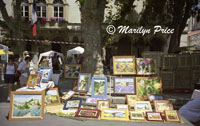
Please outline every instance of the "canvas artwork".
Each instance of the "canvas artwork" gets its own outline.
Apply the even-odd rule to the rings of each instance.
[[[70,116],[74,117],[77,111],[77,109],[71,109],[67,110],[62,110],[61,114],[60,112],[59,115],[60,116]]]
[[[107,98],[97,98],[91,97],[87,97],[86,100],[85,104],[96,105],[97,105],[97,101],[100,100],[107,100]]]
[[[40,70],[38,71],[42,72],[42,80],[40,80],[44,83],[46,83],[50,80],[52,72],[52,68],[50,67],[40,67]]]
[[[27,82],[27,86],[30,87],[35,87],[37,83],[38,77],[40,75],[36,74],[30,74]]]
[[[130,111],[130,119],[135,120],[145,120],[144,113],[142,112]]]
[[[41,83],[43,73],[41,71],[37,71],[36,74],[38,74],[37,86],[38,85],[40,85],[40,81]]]
[[[129,109],[129,106],[125,104],[116,104],[116,109]]]
[[[136,101],[137,101],[137,95],[126,95],[126,101],[129,106],[134,106]]]
[[[47,105],[51,105],[60,104],[60,100],[59,95],[58,88],[51,88],[46,91],[45,100],[45,104]]]
[[[104,108],[110,108],[110,100],[97,100],[97,109],[102,110]]]
[[[81,65],[77,64],[66,64],[65,67],[64,72],[65,78],[78,78],[79,74],[81,71]]]
[[[81,117],[94,118],[98,118],[100,113],[100,110],[96,109],[80,108],[77,112],[75,116],[77,117]]]
[[[9,120],[34,120],[43,119],[44,117],[44,92],[30,92],[32,91],[23,92],[17,91],[19,92],[11,92],[10,110],[9,115]]]
[[[148,112],[150,111],[151,113],[152,109],[151,105],[149,101],[136,101],[134,106],[135,110],[135,111]]]
[[[162,94],[162,86],[161,79],[157,77],[136,77],[136,83],[137,91],[137,95],[138,95],[142,96],[147,97],[148,94],[160,94],[158,95]]]
[[[90,84],[91,74],[87,73],[80,73],[79,76],[78,82],[78,86],[77,91],[81,91],[86,92],[89,90]]]
[[[135,79],[133,78],[124,77],[122,78],[117,77],[115,78],[114,79],[114,93],[117,94],[125,94],[123,95],[128,94],[136,94],[136,88]]]
[[[164,112],[166,110],[173,110],[173,107],[171,103],[169,102],[171,101],[165,100],[154,100],[155,111],[158,112]]]
[[[63,110],[69,109],[72,108],[80,108],[81,107],[82,99],[81,98],[78,98],[74,99],[66,100],[65,104],[64,105]]]
[[[114,75],[131,75],[136,74],[135,63],[135,57],[133,56],[114,56],[113,59],[113,68],[114,72],[113,70]]]
[[[146,112],[147,120],[150,121],[164,121],[160,112]]]
[[[69,91],[65,94],[62,96],[62,99],[66,100],[71,98],[72,96],[73,98],[73,94],[74,96],[76,92],[71,90]]]
[[[110,120],[129,120],[129,116],[128,111],[127,109],[117,109],[107,108],[109,109],[104,108],[103,110],[102,108],[101,119]]]
[[[165,111],[165,117],[166,121],[171,122],[181,122],[179,114],[177,110],[169,110]]]
[[[153,95],[148,95],[148,100],[151,102],[153,102],[153,100],[163,100],[163,95],[155,95],[151,94]]]
[[[107,98],[107,78],[103,77],[93,77],[92,80],[92,95],[91,93],[92,97]]]
[[[137,58],[136,61],[137,74],[140,75],[149,75],[157,73],[156,72],[156,64],[154,59],[148,58]]]

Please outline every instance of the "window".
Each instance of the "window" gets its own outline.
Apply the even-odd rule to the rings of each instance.
[[[39,0],[39,2],[37,4],[37,14],[38,18],[41,18],[46,17],[46,5],[44,0]]]
[[[29,7],[28,2],[22,2],[21,5],[21,13],[22,17],[24,17],[28,19],[29,17]]]
[[[63,17],[63,4],[62,0],[55,0],[54,3],[54,17],[61,18],[59,17]]]

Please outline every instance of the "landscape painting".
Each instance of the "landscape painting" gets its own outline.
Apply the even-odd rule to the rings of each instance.
[[[169,110],[165,111],[165,117],[166,121],[171,122],[181,122],[179,114],[177,110]]]
[[[102,110],[100,109],[106,108],[110,108],[110,100],[97,100],[97,109]]]
[[[149,101],[136,101],[135,104],[134,109],[135,107],[135,111],[139,111],[144,112],[152,111],[152,109],[151,105]]]
[[[77,64],[66,64],[65,67],[64,72],[65,78],[78,78],[79,74],[81,71],[81,65]]]
[[[94,105],[96,105],[98,100],[107,100],[107,98],[97,98],[91,97],[87,97],[86,100],[85,104]]]
[[[150,121],[164,121],[162,117],[161,113],[157,112],[146,112],[147,120]]]
[[[39,75],[37,74],[30,74],[27,82],[27,86],[30,87],[35,87],[36,86]]]
[[[126,109],[117,109],[107,108],[109,109],[103,108],[105,109],[102,109],[101,119],[110,120],[129,120],[128,114],[128,110]]]
[[[78,82],[78,86],[77,91],[81,91],[86,92],[88,91],[90,86],[90,82],[91,74],[87,73],[89,74],[85,73],[80,73],[79,76]]]
[[[129,106],[134,106],[136,101],[137,101],[137,95],[126,95],[126,101]]]
[[[76,116],[77,117],[81,117],[94,118],[98,118],[100,113],[100,110],[96,109],[82,108],[81,108],[77,111]]]
[[[154,59],[148,58],[137,58],[136,61],[137,74],[140,75],[151,75],[156,73],[156,64]]]
[[[103,77],[93,77],[92,80],[92,97],[107,98],[107,78]]]
[[[44,92],[29,92],[31,91],[26,92],[22,92],[18,91],[20,92],[11,92],[10,112],[9,113],[9,120],[32,120],[43,119],[44,117]]]
[[[58,88],[50,88],[50,89],[46,91],[45,100],[45,104],[47,105],[51,105],[60,104],[60,100],[59,95]]]
[[[173,106],[170,102],[169,100],[154,100],[155,111],[158,112],[164,112],[166,110],[173,110]]]
[[[145,118],[143,112],[130,111],[130,119],[137,120],[145,120]]]
[[[76,109],[81,107],[82,99],[80,98],[76,98],[78,99],[74,99],[66,100],[64,105],[63,110],[69,109],[72,108],[76,108]]]

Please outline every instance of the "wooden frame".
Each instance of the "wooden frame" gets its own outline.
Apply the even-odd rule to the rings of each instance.
[[[40,67],[40,70],[39,71],[43,73],[42,76],[42,80],[40,80],[44,83],[46,83],[50,80],[52,72],[52,68],[50,67]]]
[[[97,98],[107,98],[107,78],[105,77],[93,77],[92,80],[92,92],[91,96]]]
[[[79,74],[81,71],[81,65],[79,64],[65,64],[64,67],[64,77],[67,78],[76,78],[74,79],[78,78]]]
[[[124,95],[131,94],[136,95],[136,85],[135,78],[133,77],[115,77],[113,83],[114,81],[114,93],[117,94]]]
[[[150,94],[148,95],[148,99],[151,103],[152,102],[155,100],[163,100],[164,98],[164,96],[162,95],[158,95],[154,94],[156,95],[152,94]]]
[[[133,56],[113,56],[113,74],[116,75],[132,75],[136,74],[135,61],[135,57]],[[130,68],[127,68],[128,67]]]
[[[152,108],[150,102],[151,101],[136,101],[134,107],[135,111],[148,112],[152,112]]]
[[[76,98],[74,99],[66,100],[64,106],[63,105],[63,110],[72,109],[70,108],[74,109],[77,109],[81,107],[82,99],[80,98]]]
[[[137,101],[137,95],[126,95],[126,103],[130,106],[134,106],[136,101]]]
[[[50,89],[46,90],[45,99],[45,104],[48,105],[56,105],[61,104],[59,95],[58,88],[48,88]]]
[[[160,112],[146,112],[146,116],[148,121],[159,121],[163,122],[164,121]]]
[[[110,100],[97,100],[97,109],[102,110],[104,108],[110,108]]]
[[[161,112],[162,113],[166,110],[173,110],[173,107],[169,100],[154,100],[154,107],[156,112]]]
[[[130,119],[133,120],[145,120],[145,117],[143,112],[130,111]]]
[[[129,109],[129,105],[125,104],[116,104],[115,107],[117,109]]]
[[[75,116],[76,117],[80,117],[93,118],[98,118],[101,111],[97,109],[92,109],[84,108],[80,108],[77,112]]]
[[[180,124],[181,120],[179,114],[177,110],[166,110],[168,111],[164,111],[165,115],[165,120],[169,122],[179,122]]]
[[[45,92],[43,91],[16,91],[18,92],[12,91],[10,97],[10,107],[8,120],[39,120],[44,119],[44,98]],[[35,107],[36,105],[37,107],[36,109]],[[34,106],[33,105],[34,103]]]
[[[146,97],[147,99],[147,95],[150,94],[162,94],[162,83],[161,78],[157,77],[136,77],[136,81],[137,95],[141,95]],[[151,92],[149,92],[149,88],[151,88]]]
[[[67,93],[62,96],[62,99],[66,100],[71,98],[77,93],[75,91],[71,90],[70,89]]]
[[[77,91],[82,92],[88,92],[89,90],[91,78],[91,74],[89,73],[80,73],[79,75],[78,84]]]
[[[156,60],[155,60],[151,58],[136,58],[136,63],[137,75],[149,75],[156,74],[157,69],[156,68],[157,68],[156,65]],[[148,68],[148,72],[146,71]],[[154,68],[152,68],[153,66]]]
[[[39,75],[37,74],[30,74],[28,78],[27,85],[26,83],[27,87],[35,87],[36,86]]]
[[[106,120],[117,120],[128,121],[129,119],[129,114],[127,109],[120,109],[106,108],[108,109],[105,108],[103,109],[102,110],[101,115],[101,119]]]

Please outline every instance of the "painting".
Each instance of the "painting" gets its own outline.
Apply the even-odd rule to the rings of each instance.
[[[144,113],[142,112],[130,111],[130,119],[133,120],[145,120]]]
[[[156,112],[162,112],[162,113],[166,110],[173,110],[173,107],[169,100],[154,100],[154,107]]]
[[[82,92],[87,92],[88,91],[90,86],[91,74],[89,73],[80,73],[79,75],[78,84],[77,91]]]
[[[129,77],[123,77],[119,78],[121,77],[117,77],[115,78],[114,79],[114,93],[117,94],[124,94],[122,95],[131,94],[135,94],[136,96],[136,87],[135,78],[131,77],[133,78]]]
[[[129,106],[126,104],[116,104],[115,107],[116,105],[116,109],[129,109]]]
[[[75,78],[75,79],[79,77],[79,73],[81,72],[81,65],[79,64],[66,64],[64,68],[64,74],[65,78]]]
[[[76,92],[72,90],[69,90],[67,93],[62,96],[62,99],[65,100],[72,98],[75,94]]]
[[[40,67],[40,70],[38,71],[42,72],[42,80],[40,80],[44,83],[46,83],[50,80],[52,73],[52,68],[50,67]]]
[[[107,78],[105,77],[93,77],[92,80],[92,95],[91,93],[92,97],[104,98],[107,98]]]
[[[136,101],[137,101],[137,95],[126,95],[126,103],[130,106],[134,106]]]
[[[81,98],[78,98],[74,99],[66,100],[64,105],[63,110],[69,109],[73,108],[72,109],[76,108],[76,109],[81,107],[82,99]]]
[[[35,87],[36,86],[39,75],[37,74],[30,74],[27,82],[27,87]]]
[[[136,74],[135,63],[135,57],[133,56],[113,56],[113,74],[116,75],[131,75]]]
[[[152,109],[151,105],[149,101],[136,101],[134,106],[135,110],[135,111],[148,112],[150,111],[151,113]]]
[[[97,101],[100,100],[107,100],[107,98],[97,98],[91,97],[87,97],[86,100],[85,104],[93,105],[97,105]]]
[[[102,110],[104,108],[110,108],[110,100],[97,100],[97,109]]]
[[[103,109],[102,110],[101,115],[101,119],[106,120],[121,120],[128,121],[129,120],[129,116],[128,111],[127,109],[117,109],[109,108],[105,108]]]
[[[136,81],[137,95],[143,96],[147,98],[148,94],[160,94],[158,95],[162,94],[162,83],[160,78],[158,77],[136,77]]]
[[[164,96],[162,95],[158,95],[150,94],[148,95],[148,99],[151,103],[152,102],[155,100],[163,100],[164,98]]]
[[[43,73],[41,71],[37,71],[36,74],[38,74],[38,76],[37,85],[40,86],[40,81],[41,83]]]
[[[181,122],[179,114],[177,110],[166,110],[165,113],[165,117],[166,121],[171,122]]]
[[[37,91],[38,92],[28,91],[18,91],[16,92],[12,91],[10,96],[11,96],[10,104],[10,108],[8,120],[37,120],[44,119],[44,98],[45,92],[41,92]]]
[[[148,58],[136,58],[136,65],[137,71],[137,75],[149,75],[156,74],[156,63],[154,59]]]
[[[50,88],[46,91],[45,98],[45,105],[55,105],[60,104],[60,99],[59,95],[58,88]]]
[[[70,109],[68,110],[61,110],[63,111],[56,114],[59,116],[69,116],[74,117],[77,111],[77,109]]]
[[[160,112],[146,112],[147,120],[150,121],[164,121]]]
[[[101,111],[97,109],[81,108],[77,111],[77,112],[75,116],[76,117],[81,117],[94,118],[98,118]]]

